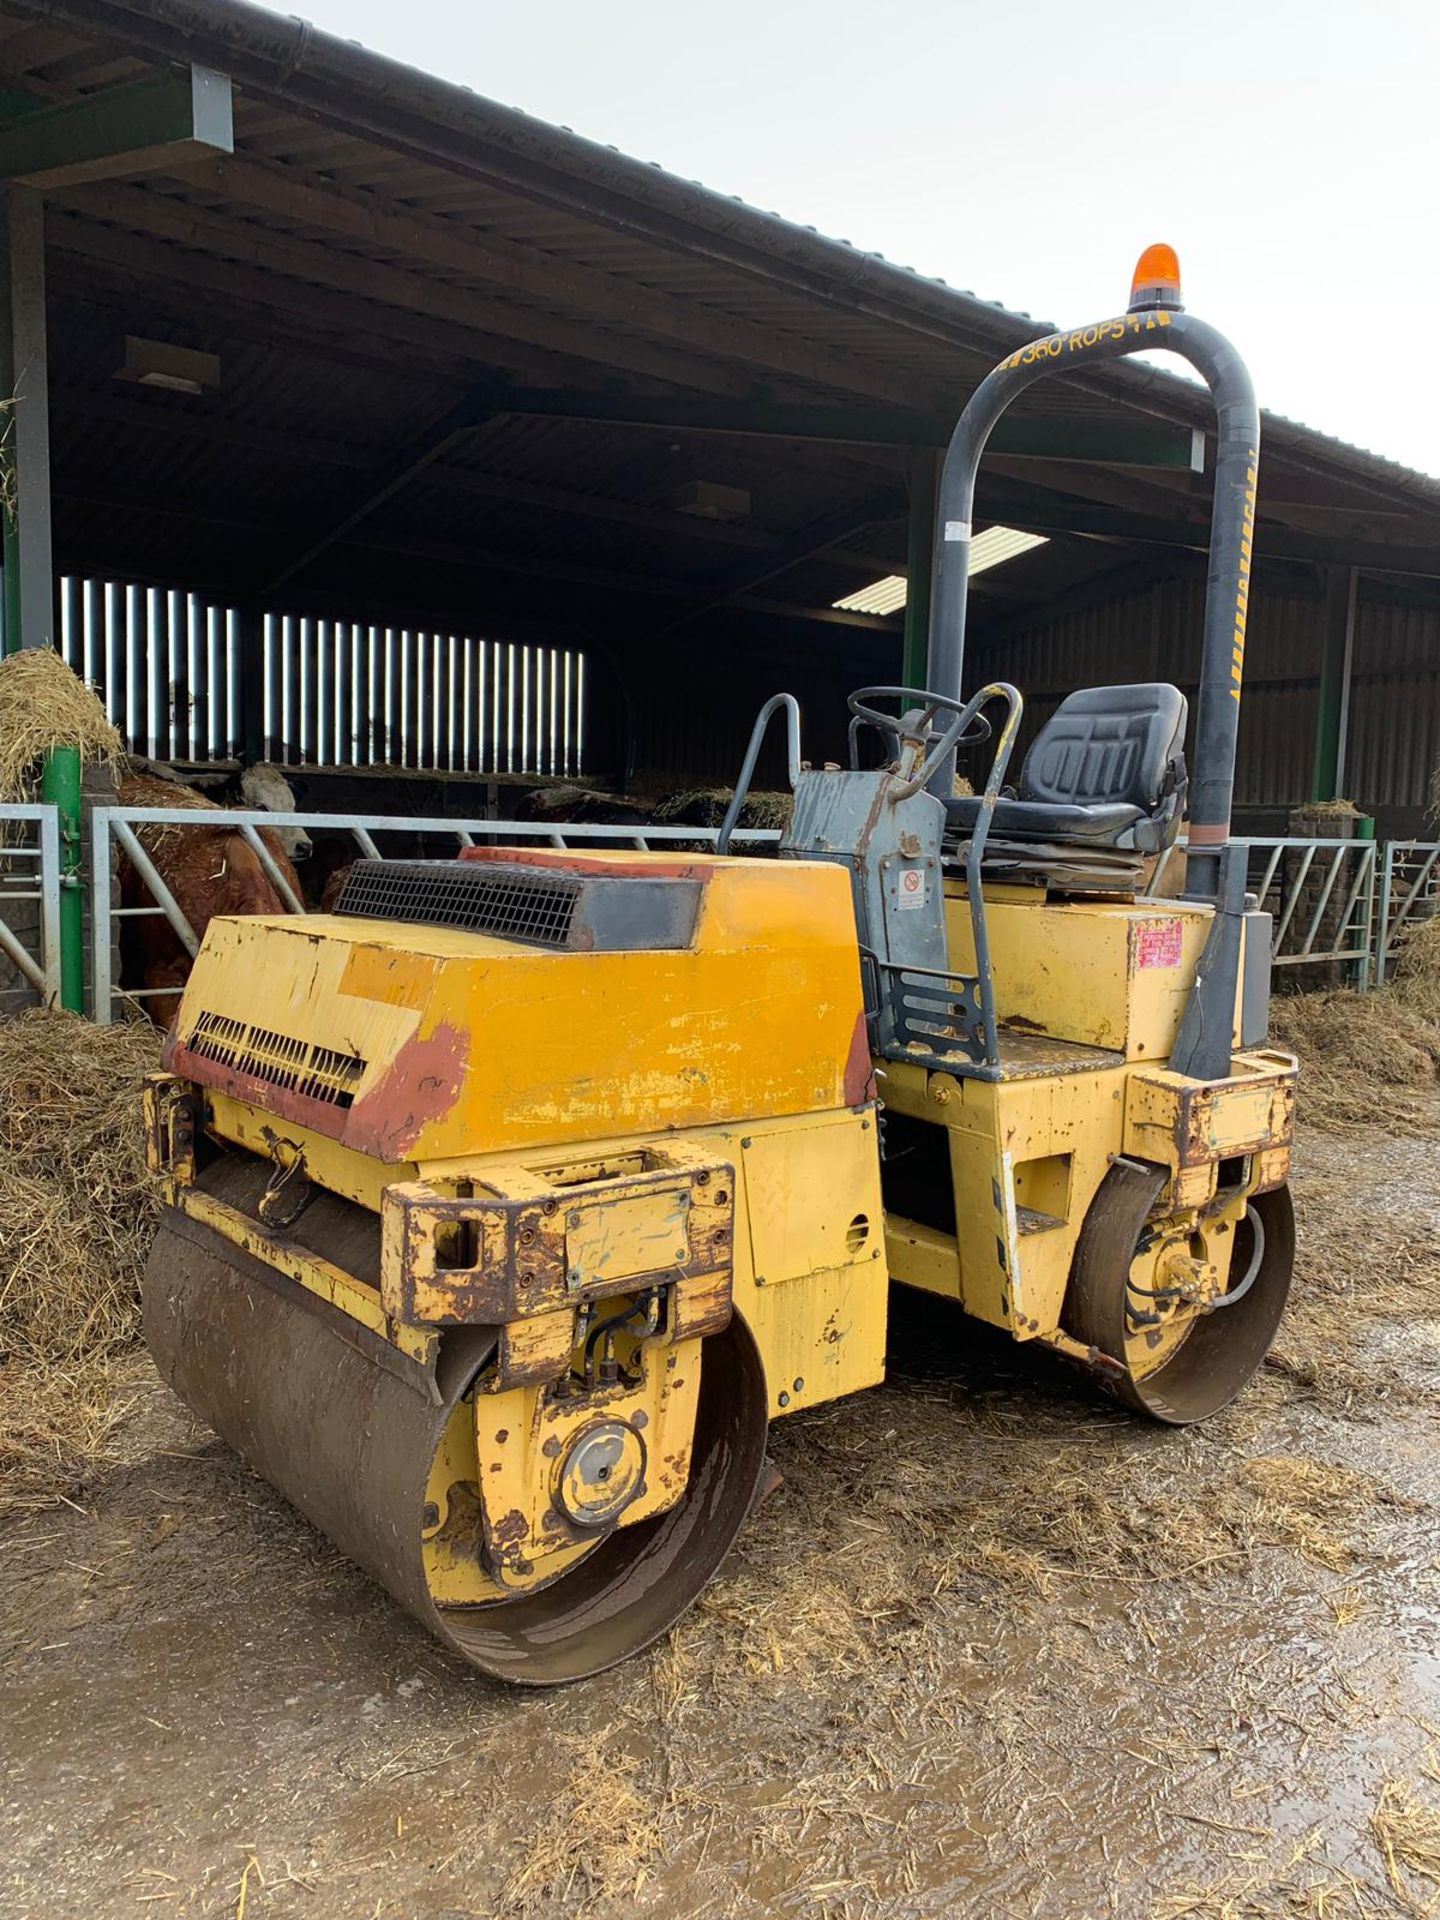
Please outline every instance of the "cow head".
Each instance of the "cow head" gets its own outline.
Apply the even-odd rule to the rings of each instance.
[[[296,797],[288,780],[279,768],[268,762],[245,767],[239,782],[240,799],[247,808],[282,812],[297,811]],[[274,834],[293,863],[309,858],[313,843],[303,827],[275,827]]]

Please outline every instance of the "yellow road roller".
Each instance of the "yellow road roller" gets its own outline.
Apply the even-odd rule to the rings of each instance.
[[[805,767],[795,702],[780,694],[762,710],[715,855],[477,847],[450,861],[362,860],[331,915],[214,920],[147,1094],[148,1137],[167,1203],[145,1287],[146,1336],[164,1379],[251,1464],[457,1653],[486,1674],[541,1686],[600,1672],[661,1636],[716,1572],[765,1481],[767,1423],[880,1381],[891,1282],[941,1296],[979,1319],[1067,1356],[1131,1409],[1176,1425],[1205,1418],[1239,1392],[1263,1359],[1287,1298],[1294,1250],[1288,1180],[1296,1063],[1266,1046],[1269,935],[1228,835],[1256,480],[1258,417],[1244,365],[1218,333],[1182,312],[1170,258],[1151,250],[1125,315],[1020,349],[982,383],[957,427],[943,473],[927,689],[867,688],[852,696],[849,767]],[[1210,385],[1219,422],[1214,514],[1192,781],[1185,766],[1186,701],[1168,685],[1084,689],[1064,700],[1012,770],[1023,703],[1007,684],[960,695],[975,470],[996,417],[1037,378],[1158,345],[1182,353]],[[786,722],[795,808],[776,858],[731,857],[727,847],[767,726]],[[1188,815],[1186,894],[1149,898],[1146,879]],[[981,790],[960,794],[960,754]]]

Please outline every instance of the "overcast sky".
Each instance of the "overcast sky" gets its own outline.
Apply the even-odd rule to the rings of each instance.
[[[1428,472],[1440,474],[1440,264],[1440,0],[1201,0],[1184,8],[1101,5],[1094,0],[1036,0],[978,6],[971,0],[902,0],[887,7],[850,0],[733,0],[702,7],[661,0],[556,0],[533,6],[429,0],[294,0],[315,23],[514,106],[1043,320],[1072,326],[1122,309],[1135,256],[1148,241],[1168,239],[1180,252],[1187,305],[1230,335],[1249,362],[1264,406]]]

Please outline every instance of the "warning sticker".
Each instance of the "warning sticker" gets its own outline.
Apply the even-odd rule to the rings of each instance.
[[[1137,970],[1178,967],[1182,962],[1182,921],[1177,918],[1142,922],[1135,927],[1134,938],[1135,966]]]
[[[897,892],[897,909],[918,909],[926,904],[926,879],[923,869],[913,868],[903,870],[899,873]]]

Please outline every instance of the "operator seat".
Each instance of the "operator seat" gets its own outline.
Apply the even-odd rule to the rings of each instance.
[[[1013,848],[1023,864],[1041,863],[1040,844],[1062,856],[1065,850],[1153,855],[1174,842],[1184,809],[1187,781],[1183,747],[1188,705],[1178,688],[1161,682],[1080,690],[1068,696],[1041,729],[1024,759],[1017,796],[997,799],[986,852],[1002,863]],[[979,817],[981,799],[967,795],[946,802],[949,831],[969,837]]]

